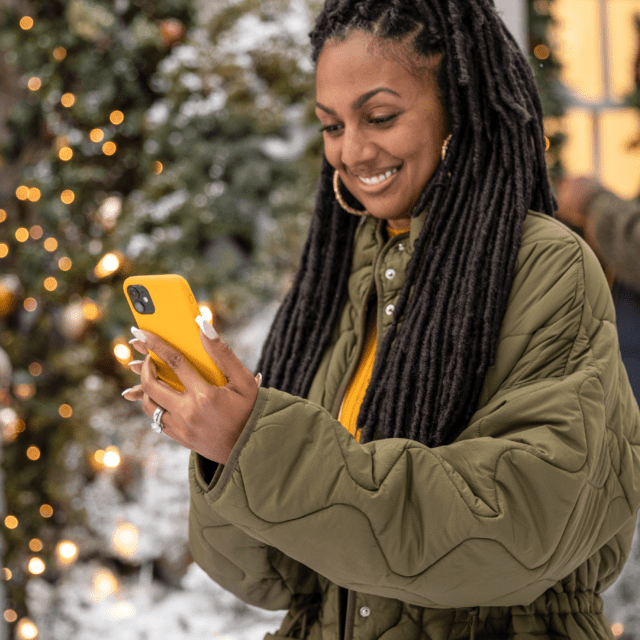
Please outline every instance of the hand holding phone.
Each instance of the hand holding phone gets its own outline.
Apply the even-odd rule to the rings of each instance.
[[[200,311],[194,296],[186,280],[181,276],[170,274],[129,277],[124,283],[124,292],[138,327],[156,335],[182,354],[208,383],[218,386],[224,386],[227,382],[226,378],[204,349],[201,342],[199,328],[195,321]],[[185,387],[170,366],[155,353],[150,351],[159,378],[178,391],[184,391]]]

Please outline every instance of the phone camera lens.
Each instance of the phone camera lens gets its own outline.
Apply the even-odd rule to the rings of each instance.
[[[139,295],[137,289],[136,289],[133,287],[129,287],[128,291],[131,299],[136,299],[138,296]]]
[[[141,302],[137,301],[134,304],[134,308],[140,313],[144,313],[145,309],[144,305]]]

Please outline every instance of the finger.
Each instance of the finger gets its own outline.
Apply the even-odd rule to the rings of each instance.
[[[256,380],[253,375],[243,364],[228,345],[221,339],[216,331],[211,324],[206,321],[202,316],[197,316],[196,321],[200,328],[200,336],[204,349],[220,369],[227,379],[229,384],[238,391],[242,393],[251,391],[254,392]]]
[[[186,388],[193,388],[203,384],[203,379],[199,373],[181,353],[156,335],[149,332],[136,329],[135,334],[138,339],[144,338],[144,344],[147,349],[152,351],[164,362],[171,368]]]
[[[129,343],[136,351],[143,355],[148,355],[149,352],[142,341],[136,338],[133,339],[129,341]]]
[[[141,368],[144,361],[142,360],[133,360],[128,363],[128,365],[133,372],[139,375],[140,375],[141,371]]]
[[[167,384],[161,380],[157,379],[157,372],[154,364],[148,355],[144,361],[141,368],[141,386],[144,392],[155,404],[165,408],[165,410],[170,411],[174,408],[182,397],[182,393],[174,390]]]
[[[124,390],[121,395],[127,400],[132,401],[142,400],[144,393],[140,385],[135,385],[137,386]]]

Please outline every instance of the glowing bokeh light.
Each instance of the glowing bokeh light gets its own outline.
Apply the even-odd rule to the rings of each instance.
[[[45,563],[41,558],[37,557],[32,557],[29,561],[28,566],[28,570],[31,574],[36,575],[40,575],[45,571],[46,567]]]
[[[66,93],[62,95],[61,99],[61,103],[64,107],[68,108],[72,107],[75,103],[76,99],[74,95],[70,93]]]
[[[41,452],[39,448],[35,446],[30,446],[27,450],[27,456],[30,460],[34,461],[39,459],[41,456]]]
[[[123,557],[130,558],[134,556],[138,548],[138,528],[134,525],[130,523],[122,523],[117,526],[113,533],[111,541],[112,548]]]
[[[67,404],[61,404],[58,410],[60,416],[64,418],[68,418],[72,416],[73,410],[71,406]]]
[[[45,240],[44,245],[45,250],[49,252],[54,252],[58,247],[58,242],[55,238],[51,237],[50,237]]]

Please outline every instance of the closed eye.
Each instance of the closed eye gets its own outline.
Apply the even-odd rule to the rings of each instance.
[[[371,118],[370,121],[371,124],[379,125],[384,124],[390,122],[396,118],[398,114],[392,114],[392,115],[384,117],[375,118]]]
[[[323,133],[327,132],[328,133],[336,133],[341,127],[341,125],[333,124],[332,125],[328,125],[321,127],[320,132]]]

